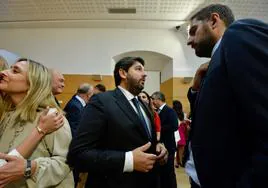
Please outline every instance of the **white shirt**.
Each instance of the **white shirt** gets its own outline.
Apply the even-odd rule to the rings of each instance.
[[[166,104],[165,102],[164,104],[163,104],[159,107],[157,113],[158,111],[158,115],[160,113]]]
[[[134,164],[132,151],[130,151],[125,153],[125,159],[123,172],[132,172],[134,168]],[[134,98],[136,97],[127,90],[120,86],[117,87],[122,91],[122,92],[129,102],[135,111],[137,113],[138,113],[137,110],[132,101],[133,97]],[[149,119],[146,114],[144,110],[140,106],[140,109],[143,115],[147,125],[147,127],[151,135],[151,130],[150,128],[151,124]]]
[[[76,97],[75,95],[76,99],[78,99],[81,103],[84,108],[86,105],[86,101],[85,103],[84,98],[83,100],[80,96],[76,95]]]
[[[194,182],[200,186],[200,182],[198,178],[194,162],[193,157],[193,155],[191,145],[191,141],[189,144],[188,150],[189,148],[189,158],[186,163],[185,166],[185,171],[187,174],[187,175],[191,177]],[[211,57],[212,57],[219,46],[221,42],[221,38],[222,39],[221,37],[214,46],[212,52]]]

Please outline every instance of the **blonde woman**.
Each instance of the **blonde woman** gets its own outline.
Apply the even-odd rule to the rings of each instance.
[[[0,73],[0,89],[2,102],[2,106],[0,110],[0,153],[0,158],[6,159],[7,163],[0,168],[0,187],[18,187],[22,188],[27,187],[31,188],[54,187],[73,187],[73,178],[70,170],[68,166],[65,162],[69,144],[71,140],[71,134],[68,122],[64,118],[64,125],[56,131],[44,137],[46,133],[40,126],[39,118],[47,106],[56,108],[61,113],[52,95],[51,76],[47,68],[40,64],[30,60],[24,59],[19,59],[11,68]],[[27,160],[23,158],[3,154],[11,151],[15,148],[20,148],[20,144],[28,140],[29,144],[29,138],[36,138],[36,134],[42,135],[42,141],[35,146],[34,144],[24,145],[24,149],[19,150],[20,152],[27,151],[22,156],[30,156]]]

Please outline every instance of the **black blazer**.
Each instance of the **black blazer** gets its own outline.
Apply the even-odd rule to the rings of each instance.
[[[73,138],[75,136],[78,128],[79,122],[80,122],[82,113],[84,108],[80,101],[74,95],[71,99],[66,105],[64,109],[64,110],[66,113],[66,117],[70,125]]]
[[[194,109],[192,125],[190,136],[195,164],[197,172],[202,188],[250,188],[267,187],[268,183],[268,74],[268,25],[256,20],[249,19],[237,21],[230,26],[225,33],[223,37],[220,45],[212,57],[208,70],[196,100]]]
[[[176,145],[174,133],[177,129],[178,131],[178,119],[175,111],[171,108],[166,105],[165,105],[161,111],[160,111],[159,115],[161,122],[161,141],[163,142],[169,153],[170,154],[174,154],[174,153],[176,150]]]
[[[129,102],[121,91],[118,87],[115,91],[111,91],[94,95],[85,109],[80,124],[77,136],[72,140],[67,158],[69,164],[76,167],[80,171],[88,172],[88,179],[85,187],[104,187],[108,188],[112,187],[117,188],[123,188],[128,187],[132,188],[141,187],[143,188],[154,187],[157,180],[156,170],[153,170],[148,173],[141,173],[135,171],[131,173],[123,173],[125,157],[125,152],[130,151],[145,144],[149,141],[152,141],[152,146],[148,152],[151,153],[155,153],[156,137],[153,122],[153,116],[149,113],[148,109],[144,104],[142,106],[150,119],[152,126],[152,139],[149,138],[138,116]]]

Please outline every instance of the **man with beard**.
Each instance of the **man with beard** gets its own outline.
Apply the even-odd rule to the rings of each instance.
[[[190,91],[189,96],[190,101],[194,104],[191,129],[189,136],[189,152],[186,158],[186,172],[190,175],[193,187],[212,188],[252,188],[267,187],[268,183],[268,155],[267,151],[268,145],[268,141],[267,137],[268,131],[268,108],[267,67],[268,55],[267,51],[268,39],[268,25],[260,21],[251,19],[239,20],[233,23],[234,18],[232,12],[227,6],[221,5],[211,5],[201,10],[192,17],[189,33],[188,45],[191,45],[195,50],[196,55],[200,57],[212,57],[209,66],[203,65],[198,69],[192,90],[197,90],[194,98],[192,94],[195,91]]]
[[[115,84],[117,87],[115,90],[102,93],[93,96],[90,102],[85,109],[82,117],[77,135],[72,141],[67,159],[70,166],[75,167],[80,171],[89,173],[86,185],[87,188],[103,187],[110,188],[140,188],[157,187],[158,181],[158,170],[155,168],[157,163],[162,164],[167,160],[167,151],[163,144],[157,142],[153,122],[153,116],[149,111],[146,105],[138,99],[137,95],[141,92],[144,87],[146,75],[144,69],[144,59],[137,57],[125,57],[115,64],[114,74]]]
[[[187,43],[189,45],[195,50],[195,54],[199,57],[212,57],[219,46],[223,35],[228,26],[234,21],[234,17],[232,12],[229,7],[219,4],[212,4],[202,9],[192,16],[190,20],[189,37]],[[188,137],[188,140],[183,161],[185,168],[186,173],[188,174],[190,178],[191,188],[200,188],[200,182],[199,177],[201,173],[204,174],[203,170],[205,171],[207,169],[204,169],[199,173],[197,173],[198,167],[195,150],[198,148],[199,143],[193,144],[196,134],[205,134],[202,132],[193,134],[195,124],[200,122],[202,120],[196,120],[196,115],[202,115],[203,110],[210,108],[206,105],[201,107],[199,111],[196,110],[196,100],[199,94],[202,81],[204,81],[204,78],[208,69],[209,62],[201,65],[196,72],[193,83],[192,87],[188,90],[188,98],[190,103],[192,115],[192,121],[190,133]],[[206,116],[211,120],[215,118],[208,115]],[[206,96],[205,100],[208,101],[211,99]],[[217,127],[218,122],[213,126]],[[223,119],[219,119],[216,121],[220,121]],[[213,187],[217,187],[220,185],[216,185]],[[210,109],[215,111],[217,108],[215,109]],[[200,118],[204,118],[203,116]]]

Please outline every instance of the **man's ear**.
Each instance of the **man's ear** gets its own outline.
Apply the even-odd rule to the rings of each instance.
[[[126,79],[127,75],[127,72],[124,70],[123,69],[119,69],[119,74],[121,78]]]
[[[210,26],[213,30],[219,26],[219,23],[221,19],[220,18],[219,14],[217,13],[211,13],[210,19],[209,20],[209,24]]]

